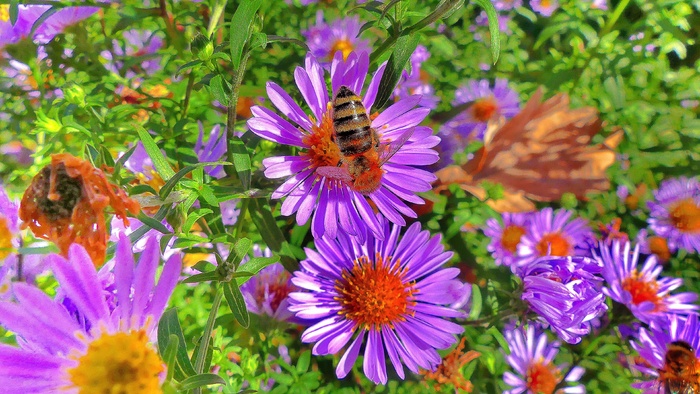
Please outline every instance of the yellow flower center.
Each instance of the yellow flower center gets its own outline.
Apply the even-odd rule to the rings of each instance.
[[[163,393],[160,386],[159,374],[164,371],[163,361],[148,343],[148,338],[144,329],[130,332],[119,332],[115,334],[105,334],[90,343],[86,353],[77,358],[78,365],[67,371],[73,389],[77,389],[80,394],[97,393],[122,394],[136,393],[147,394]]]
[[[551,233],[545,234],[536,246],[536,248],[540,256],[544,256],[548,255],[555,256],[567,256],[571,255],[571,246],[567,239],[557,232],[555,233]]]
[[[346,60],[351,52],[352,52],[354,48],[352,43],[347,39],[338,39],[333,45],[330,50],[329,57],[331,60],[337,51],[341,51],[343,55],[343,59]]]
[[[3,22],[7,22],[10,20],[9,9],[9,4],[2,4],[4,5],[0,5],[0,21]]]
[[[679,231],[686,233],[690,232],[692,233],[700,231],[700,206],[691,198],[687,198],[674,204],[670,211],[671,222]]]
[[[4,260],[12,251],[12,233],[10,230],[8,220],[0,214],[0,262]]]
[[[662,307],[662,299],[658,294],[658,285],[656,281],[645,281],[636,270],[631,273],[631,276],[623,280],[621,284],[623,289],[629,292],[632,298],[632,304],[637,305],[644,302],[652,302],[655,306],[654,311],[659,311]]]
[[[541,361],[530,365],[527,371],[527,386],[531,393],[546,394],[552,394],[557,384],[561,379],[559,371],[551,363],[545,364]]]
[[[501,239],[501,243],[502,247],[512,253],[515,253],[522,237],[526,233],[525,229],[521,226],[514,225],[510,225],[504,228]]]
[[[540,5],[543,7],[550,7],[551,5],[551,1],[549,0],[541,0]]]
[[[479,122],[486,122],[491,119],[498,110],[499,109],[498,105],[493,97],[489,97],[477,100],[470,108],[471,114],[474,119]]]
[[[412,297],[415,291],[412,282],[405,283],[403,279],[405,272],[401,269],[398,261],[391,263],[390,258],[384,259],[378,254],[375,263],[371,262],[368,257],[364,256],[356,259],[351,270],[343,270],[342,280],[337,280],[335,287],[340,296],[335,299],[341,303],[342,308],[339,313],[363,328],[379,330],[385,325],[391,326],[395,322],[405,320],[405,316],[413,313],[411,307],[416,304]]]

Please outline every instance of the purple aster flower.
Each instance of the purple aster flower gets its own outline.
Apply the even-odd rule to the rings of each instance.
[[[301,262],[301,271],[295,272],[292,282],[306,291],[290,293],[290,309],[299,318],[319,321],[303,333],[301,339],[307,343],[314,342],[313,355],[337,354],[349,343],[336,369],[337,376],[342,379],[350,372],[366,339],[363,369],[366,376],[373,382],[385,384],[387,380],[386,355],[401,379],[405,377],[403,364],[416,374],[421,368],[433,371],[442,359],[435,349],[446,349],[456,342],[455,335],[464,331],[462,327],[445,319],[465,316],[448,306],[464,297],[465,285],[455,279],[460,271],[456,268],[441,268],[452,256],[452,252],[445,252],[439,236],[431,237],[428,231],[421,231],[420,223],[413,223],[401,238],[399,227],[379,218],[385,235],[383,241],[368,234],[364,242],[340,231],[337,238],[324,237],[315,239],[316,250],[306,249],[307,259]]]
[[[670,315],[668,320],[662,323],[652,322],[649,329],[641,328],[636,342],[632,342],[632,346],[647,363],[641,364],[636,363],[634,367],[640,371],[653,377],[654,379],[639,383],[634,383],[632,387],[643,389],[645,394],[658,393],[689,393],[698,392],[700,385],[697,372],[700,365],[700,325],[697,314],[693,314],[686,316]]]
[[[477,31],[479,27],[489,27],[488,17],[485,11],[483,11],[475,18],[475,23],[471,25],[469,29],[474,35],[474,39],[478,41],[483,41],[484,37],[479,33]],[[510,35],[511,31],[508,24],[511,18],[509,15],[503,15],[499,14],[497,17],[499,31]]]
[[[656,321],[664,322],[669,314],[684,314],[695,313],[700,307],[694,304],[698,298],[697,294],[688,292],[671,295],[671,292],[682,286],[682,279],[676,278],[658,278],[663,266],[658,265],[655,256],[648,257],[642,267],[638,267],[639,253],[639,246],[635,247],[634,252],[630,253],[630,242],[623,243],[615,242],[609,247],[601,245],[600,256],[596,256],[597,260],[603,265],[603,276],[609,286],[602,291],[612,299],[627,306],[636,318],[645,323]]]
[[[280,263],[276,263],[262,269],[240,287],[242,293],[247,307],[250,312],[260,315],[267,315],[279,321],[287,321],[294,316],[288,309],[289,303],[288,294],[299,289],[291,283],[291,276]],[[268,247],[262,251],[258,245],[254,245],[253,252],[255,257],[272,257],[272,253]],[[245,258],[243,264],[250,259]],[[245,270],[245,265],[242,265],[242,270]]]
[[[593,238],[593,234],[584,219],[578,218],[570,220],[574,212],[562,209],[555,212],[550,208],[545,208],[540,211],[533,213],[530,219],[528,229],[517,248],[517,267],[522,267],[543,256],[563,256],[586,255],[590,247],[589,241]]]
[[[432,109],[436,108],[440,99],[435,93],[434,87],[428,82],[430,77],[426,72],[421,69],[421,64],[431,57],[426,47],[419,45],[411,56],[410,60],[411,64],[411,72],[403,71],[402,76],[394,91],[392,98],[396,101],[415,95],[421,95],[420,106]]]
[[[103,392],[118,388],[125,392],[156,392],[160,387],[164,364],[154,348],[152,340],[157,328],[157,324],[177,281],[181,265],[179,257],[173,257],[165,265],[156,285],[154,277],[160,259],[158,253],[144,253],[136,267],[128,239],[122,238],[117,246],[114,276],[117,289],[116,308],[111,312],[91,259],[83,247],[75,244],[70,247],[68,259],[52,254],[49,259],[62,292],[72,301],[76,308],[91,324],[91,329],[87,330],[69,314],[62,303],[53,300],[39,289],[25,283],[15,283],[11,290],[17,302],[0,301],[0,324],[21,338],[19,347],[0,343],[0,381],[4,387],[10,387],[19,392],[56,392],[62,390],[69,392]]]
[[[53,7],[46,5],[20,5],[18,8],[18,17],[17,22],[13,26],[9,19],[9,7],[6,5],[0,5],[0,48],[6,45],[16,43],[20,40],[29,36],[33,26],[38,19]],[[35,31],[32,38],[36,43],[45,44],[49,42],[57,35],[63,32],[67,27],[77,23],[89,17],[101,9],[98,7],[89,7],[79,6],[77,7],[64,7],[52,14],[41,23]]]
[[[220,203],[220,207],[222,218],[222,223],[226,226],[231,226],[235,225],[241,212],[241,210],[237,206],[241,199],[232,199],[230,200],[223,201]]]
[[[608,5],[607,0],[592,0],[591,7],[591,8],[603,10],[608,10]]]
[[[657,235],[661,236],[678,245],[678,247],[692,252],[700,253],[700,183],[694,178],[681,177],[663,181],[658,190],[654,191],[655,201],[647,202],[650,209],[650,216],[648,220],[650,227]]]
[[[574,344],[580,342],[582,336],[587,335],[590,331],[592,321],[602,315],[607,309],[605,302],[605,296],[601,291],[602,278],[598,276],[603,268],[596,260],[585,257],[543,257],[524,267],[520,275],[523,282],[523,289],[522,298],[539,317],[539,321],[546,324],[564,341]]]
[[[655,235],[650,235],[647,229],[641,229],[638,233],[635,241],[640,248],[640,253],[647,255],[653,254],[661,264],[665,264],[670,260],[671,256],[677,252],[678,248],[676,244],[666,239],[666,238]]]
[[[546,334],[529,325],[526,330],[522,328],[513,329],[505,332],[505,337],[510,349],[510,354],[506,356],[506,360],[517,374],[508,371],[504,372],[504,382],[512,387],[503,394],[517,394],[526,393],[530,394],[549,393],[554,393],[554,389],[562,382],[562,373],[568,369],[567,364],[555,365],[554,360],[559,350],[560,345],[559,341],[549,342]],[[573,367],[567,371],[564,381],[577,384],[585,371],[580,367]],[[585,393],[585,388],[581,383],[574,386],[567,385],[556,393]]]
[[[0,154],[2,154],[4,159],[9,161],[13,161],[20,165],[25,166],[29,166],[34,162],[32,157],[33,151],[27,147],[23,145],[22,141],[14,140],[0,146]]]
[[[522,6],[522,0],[495,0],[493,3],[494,7],[499,11],[505,11],[514,9]]]
[[[362,24],[358,16],[342,18],[335,21],[330,24],[325,23],[323,12],[318,10],[316,20],[316,25],[312,26],[307,30],[302,31],[302,35],[306,38],[310,53],[313,55],[324,68],[329,68],[337,51],[342,53],[343,60],[347,60],[350,53],[354,52],[358,54],[367,53],[371,52],[369,41],[358,38]]]
[[[552,15],[555,10],[559,8],[559,4],[557,0],[530,0],[530,4],[533,10],[534,11],[539,13],[544,16],[548,17]]]
[[[432,172],[436,172],[441,169],[446,167],[454,163],[454,159],[453,157],[456,152],[464,148],[462,139],[458,137],[456,133],[452,133],[443,127],[441,127],[437,134],[438,138],[440,138],[440,143],[435,148],[439,155],[439,161],[430,166],[429,168]]]
[[[491,218],[486,221],[486,227],[483,229],[484,233],[491,241],[488,247],[488,251],[492,253],[496,265],[502,265],[511,266],[517,258],[516,254],[518,247],[527,231],[530,213],[503,213],[501,222],[494,218]]]
[[[509,88],[507,79],[496,79],[493,89],[489,88],[489,80],[471,80],[456,90],[452,106],[458,106],[466,103],[473,102],[468,109],[448,121],[442,126],[441,131],[456,134],[462,141],[461,147],[466,146],[469,141],[475,139],[483,139],[489,121],[502,116],[508,119],[519,113],[519,99],[517,93]]]
[[[163,47],[163,39],[157,34],[150,31],[141,31],[133,29],[123,32],[125,42],[122,46],[117,39],[113,40],[113,51],[104,51],[100,54],[108,62],[104,65],[107,69],[117,74],[121,72],[128,78],[132,78],[140,74],[151,75],[160,69],[160,56],[154,56],[159,49]],[[135,62],[135,58],[142,58],[141,62]],[[124,70],[125,65],[129,67]]]
[[[204,140],[204,130],[202,122],[198,122],[199,128],[199,136],[194,149],[200,162],[215,162],[220,161],[226,152],[227,146],[227,141],[225,129],[218,124],[213,127],[205,143]],[[225,174],[222,164],[218,166],[209,166],[205,167],[205,172],[215,178],[220,178],[226,175]]]
[[[424,201],[414,193],[430,190],[436,175],[414,166],[430,165],[438,160],[438,154],[431,148],[439,143],[439,137],[433,136],[430,127],[418,126],[428,114],[429,109],[417,107],[421,97],[415,96],[401,100],[389,107],[376,117],[372,116],[371,126],[378,134],[380,147],[366,154],[388,152],[392,142],[404,138],[404,144],[383,164],[378,160],[365,171],[355,171],[356,175],[351,177],[347,162],[341,157],[338,145],[333,141],[335,130],[332,114],[332,98],[342,87],[360,96],[367,113],[371,113],[384,67],[377,70],[364,94],[362,92],[369,65],[368,53],[352,54],[345,61],[338,52],[331,67],[332,96],[329,96],[323,70],[313,56],[307,56],[305,68],[297,67],[295,77],[298,86],[313,115],[309,116],[301,108],[279,85],[268,81],[267,92],[271,101],[293,124],[269,110],[259,106],[251,107],[254,116],[246,122],[250,130],[260,136],[277,143],[299,147],[303,150],[296,156],[274,157],[263,159],[267,178],[288,178],[271,196],[276,199],[287,196],[281,207],[281,215],[288,216],[296,213],[297,224],[302,225],[313,216],[311,228],[313,236],[317,238],[325,234],[333,238],[339,227],[349,234],[363,236],[366,227],[378,238],[384,234],[369,202],[373,203],[381,214],[395,224],[406,225],[403,215],[416,218],[416,213],[401,200],[420,205]],[[320,173],[320,168],[336,170],[341,174]],[[369,186],[378,187],[368,192]]]

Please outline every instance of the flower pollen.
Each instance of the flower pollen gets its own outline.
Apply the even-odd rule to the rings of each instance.
[[[517,247],[526,231],[524,227],[516,225],[510,225],[504,228],[501,239],[501,244],[504,248],[514,254],[517,250]]]
[[[681,232],[688,233],[700,232],[700,206],[691,198],[687,198],[676,203],[670,210],[670,218],[673,225]]]
[[[335,287],[339,294],[336,300],[341,303],[342,309],[339,313],[363,328],[379,330],[384,325],[392,326],[394,322],[405,320],[405,316],[414,312],[409,308],[416,304],[412,299],[415,290],[412,282],[405,283],[403,279],[405,271],[401,270],[399,262],[392,262],[390,257],[384,258],[378,254],[374,263],[366,256],[356,259],[350,271],[344,270],[342,276],[343,280],[338,280]]]
[[[470,108],[471,116],[477,121],[482,122],[486,122],[492,118],[499,108],[499,107],[493,96],[477,100]]]
[[[9,8],[9,4],[2,4],[4,5],[0,5],[0,21],[3,22],[8,22],[10,19]]]
[[[421,372],[426,378],[437,381],[434,387],[435,392],[442,392],[441,385],[448,384],[452,384],[456,390],[462,390],[466,392],[471,392],[473,387],[470,381],[465,378],[461,370],[466,364],[480,356],[481,354],[472,350],[465,352],[464,351],[466,337],[463,337],[457,347],[444,357],[440,365],[433,371],[422,370]]]
[[[9,227],[7,219],[0,214],[0,262],[4,260],[10,253],[12,249],[12,233]]]
[[[320,125],[314,125],[311,134],[306,135],[303,139],[303,143],[308,147],[308,151],[304,153],[309,157],[312,167],[315,168],[326,166],[337,166],[340,161],[340,151],[337,144],[333,142],[334,127],[332,117],[329,109],[321,121]]]
[[[632,304],[637,305],[646,302],[652,302],[655,306],[654,310],[657,311],[662,307],[661,298],[658,294],[658,285],[656,281],[646,281],[638,275],[638,273],[635,269],[630,276],[622,281],[622,288],[630,293],[632,300]]]
[[[542,256],[548,255],[555,256],[567,256],[571,254],[571,246],[568,240],[557,231],[556,233],[548,233],[543,236],[536,246],[538,253]]]
[[[140,393],[146,394],[161,393],[159,374],[164,371],[163,362],[156,352],[148,344],[148,337],[144,329],[130,332],[120,332],[113,334],[105,334],[89,344],[86,353],[76,359],[78,365],[73,368],[67,370],[69,380],[72,384],[71,389],[76,389],[81,393],[108,393],[117,394]]]
[[[546,394],[553,394],[557,384],[561,379],[559,371],[551,363],[545,364],[541,361],[539,361],[529,366],[527,373],[527,386],[531,393]]]
[[[344,62],[346,60],[354,48],[353,44],[347,39],[338,39],[332,46],[329,53],[329,59],[332,60],[335,53],[338,51],[342,52]]]

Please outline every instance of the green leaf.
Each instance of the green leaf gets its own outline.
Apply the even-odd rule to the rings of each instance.
[[[309,51],[308,45],[305,42],[298,39],[280,36],[274,35],[267,35],[267,42],[269,43],[276,42],[289,43],[294,44],[303,48],[304,50]]]
[[[198,274],[193,275],[189,277],[182,281],[182,283],[196,283],[210,281],[217,281],[221,280],[222,276],[215,269],[214,271],[206,272]]]
[[[498,19],[498,15],[493,5],[490,0],[475,0],[473,1],[483,8],[486,12],[488,19],[490,35],[491,35],[491,51],[494,65],[499,58],[501,41],[500,38],[500,33]]]
[[[160,198],[165,199],[170,193],[179,180],[192,171],[200,167],[222,165],[230,164],[227,162],[220,161],[218,162],[203,162],[188,166],[184,168],[179,171],[171,178],[164,184],[160,191]]]
[[[262,269],[266,267],[279,261],[279,255],[275,255],[272,257],[256,257],[252,258],[240,267],[245,271],[238,271],[234,273],[234,277],[240,276],[237,282],[239,286],[246,282],[250,277],[258,272]],[[241,275],[243,274],[247,274],[247,276]]]
[[[310,365],[311,353],[307,350],[306,349],[299,357],[296,367],[298,373],[300,374],[304,374],[308,369]]]
[[[249,211],[252,221],[256,226],[261,236],[270,249],[278,253],[282,253],[281,262],[285,268],[290,272],[295,272],[298,268],[298,262],[289,256],[293,255],[281,230],[279,229],[275,220],[266,201],[261,199],[251,199],[249,206]]]
[[[204,63],[200,60],[195,60],[189,62],[182,65],[177,69],[176,74],[177,75],[181,74],[182,72],[192,68],[198,65]]]
[[[32,37],[35,35],[36,31],[41,25],[45,23],[45,21],[57,12],[61,10],[63,8],[61,7],[53,7],[41,14],[41,15],[33,24],[30,32],[27,36]]]
[[[250,325],[250,319],[243,296],[238,286],[235,282],[227,282],[223,284],[223,292],[230,309],[236,319],[245,329]]]
[[[10,21],[13,26],[17,23],[18,16],[18,12],[19,0],[12,0],[10,3],[9,11]]]
[[[176,364],[177,368],[175,374],[183,379],[197,374],[194,369],[188,356],[184,337],[177,315],[177,311],[174,307],[163,313],[158,326],[158,346],[160,354],[165,354],[169,343],[170,335],[176,335],[180,345],[177,349]]]
[[[261,47],[262,49],[266,48],[266,47],[268,43],[267,35],[264,33],[258,32],[256,33],[255,33],[251,36],[250,45],[251,48],[256,48]]]
[[[233,164],[238,175],[245,190],[249,189],[251,177],[251,160],[244,142],[238,137],[234,137],[230,142],[228,146],[233,152],[232,161],[233,159]]]
[[[229,27],[230,33],[230,41],[231,57],[234,70],[238,70],[240,65],[244,47],[250,36],[250,29],[256,13],[261,5],[263,0],[243,0],[240,3],[233,16]]]
[[[169,234],[172,232],[168,228],[159,221],[152,218],[146,215],[141,211],[136,218],[147,226],[160,232],[163,234]]]
[[[209,86],[211,91],[215,99],[219,101],[222,105],[227,106],[230,104],[230,94],[231,90],[230,86],[227,81],[225,81],[222,75],[217,75],[210,79]]]
[[[469,316],[469,320],[477,319],[480,315],[482,308],[482,298],[481,291],[478,285],[472,284],[471,308]]]
[[[241,238],[236,241],[233,247],[234,252],[229,256],[228,261],[231,264],[238,265],[247,254],[253,244],[251,240],[247,238]]]
[[[226,385],[226,381],[218,375],[210,373],[204,373],[198,375],[192,376],[186,379],[181,382],[181,390],[184,391],[191,390],[200,387],[211,385]]]
[[[150,134],[140,124],[132,123],[135,128],[144,147],[148,155],[151,159],[156,170],[163,180],[168,180],[176,174],[168,163],[165,157]]]
[[[398,38],[392,54],[389,59],[381,79],[378,89],[377,98],[376,97],[374,108],[381,108],[390,98],[400,78],[405,66],[416,48],[420,37],[416,34],[404,36]]]
[[[179,337],[175,334],[170,334],[169,336],[167,345],[163,354],[163,360],[167,367],[167,374],[166,381],[172,381],[176,368],[176,360],[177,350],[179,346]]]

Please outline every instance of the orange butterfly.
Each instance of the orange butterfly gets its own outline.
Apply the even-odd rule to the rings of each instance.
[[[621,142],[622,130],[615,132],[601,144],[591,145],[592,138],[602,129],[602,121],[598,118],[596,109],[591,107],[569,109],[569,97],[565,94],[559,94],[542,103],[542,89],[538,89],[519,114],[506,122],[502,120],[489,125],[484,140],[484,146],[463,166],[451,165],[436,173],[438,180],[434,191],[444,191],[449,184],[457,183],[464,189],[482,200],[486,198],[486,191],[477,184],[485,180],[502,184],[504,188],[504,199],[486,202],[499,212],[521,212],[535,209],[532,201],[557,201],[565,193],[571,193],[583,200],[588,193],[607,190],[610,185],[605,173],[606,169],[615,162],[614,148]]]

